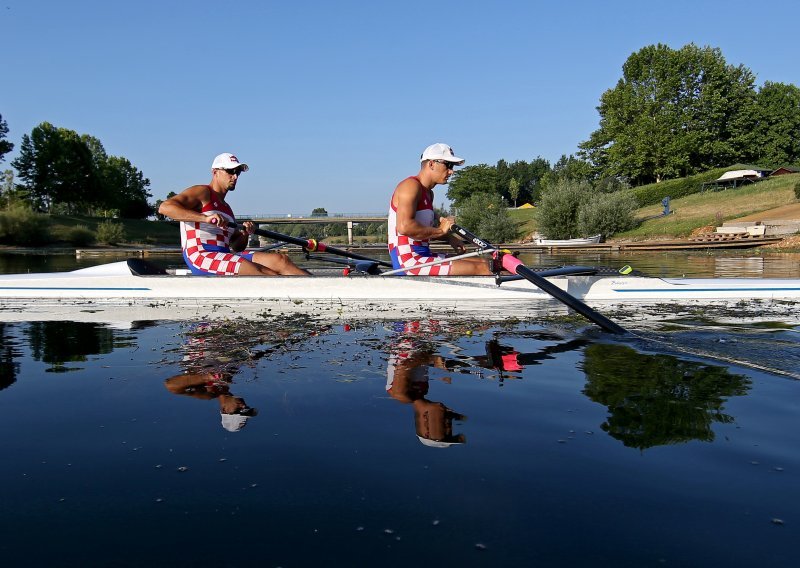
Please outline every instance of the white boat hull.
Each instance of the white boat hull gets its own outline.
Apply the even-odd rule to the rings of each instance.
[[[133,274],[123,261],[65,273],[24,274],[0,276],[0,319],[50,319],[49,314],[81,310],[84,314],[95,308],[105,311],[122,308],[142,311],[144,319],[171,319],[176,316],[193,317],[211,313],[228,314],[286,311],[394,317],[409,314],[408,310],[462,315],[492,313],[503,317],[528,313],[532,309],[560,312],[564,308],[550,296],[525,280],[506,282],[498,287],[493,277],[420,277],[351,275],[303,277],[207,277],[169,275],[139,276]],[[592,306],[613,305],[625,307],[750,302],[754,301],[778,303],[786,311],[795,312],[800,300],[800,279],[598,277],[594,275],[547,278],[555,285]]]

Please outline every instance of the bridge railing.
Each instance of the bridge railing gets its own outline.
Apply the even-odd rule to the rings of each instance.
[[[376,223],[387,222],[388,215],[365,216],[315,216],[295,217],[288,214],[286,216],[280,217],[272,217],[257,215],[237,215],[237,219],[241,221],[246,220],[252,220],[254,223],[267,225],[272,224],[321,224],[346,223],[347,227],[348,242],[349,246],[353,244],[353,228],[355,224],[362,223]]]

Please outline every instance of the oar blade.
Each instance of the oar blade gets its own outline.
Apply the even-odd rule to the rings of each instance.
[[[586,304],[539,275],[511,255],[504,255],[502,261],[503,267],[510,272],[523,277],[542,290],[607,331],[616,334],[627,334],[626,330],[614,322],[592,309]]]
[[[502,254],[501,260],[503,268],[509,272],[523,277],[542,290],[596,324],[606,331],[617,334],[626,334],[627,332],[620,326],[594,310],[584,303],[537,274],[511,254]],[[455,234],[483,249],[494,248],[491,244],[458,225],[453,224],[450,229]]]

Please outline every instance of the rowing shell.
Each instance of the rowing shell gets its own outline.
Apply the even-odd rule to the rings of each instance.
[[[462,315],[492,313],[500,317],[525,313],[537,306],[551,313],[560,313],[550,296],[525,280],[496,284],[494,277],[480,276],[386,276],[358,274],[347,276],[323,270],[313,276],[237,277],[206,277],[183,274],[137,274],[142,265],[136,261],[121,261],[69,272],[7,275],[0,276],[0,316],[4,319],[63,319],[57,314],[69,312],[68,307],[79,307],[86,313],[92,306],[106,310],[116,307],[146,308],[143,319],[166,319],[203,316],[211,308],[221,316],[261,310],[328,312],[352,315],[379,315],[383,317],[404,317],[410,310]],[[795,312],[800,299],[800,279],[712,278],[655,278],[632,276],[569,276],[547,278],[556,286],[587,303],[600,306],[688,305],[720,302],[727,304],[755,301],[782,305],[789,312]]]

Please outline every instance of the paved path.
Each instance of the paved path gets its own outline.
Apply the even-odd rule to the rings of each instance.
[[[795,202],[777,208],[738,218],[727,222],[730,223],[744,221],[752,222],[759,221],[796,220],[800,222],[800,202]]]

